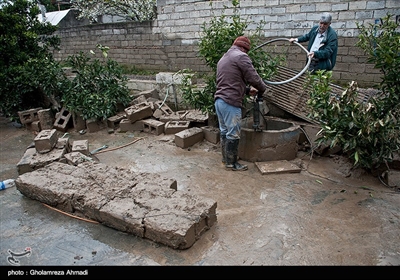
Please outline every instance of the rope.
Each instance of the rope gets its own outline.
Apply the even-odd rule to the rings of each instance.
[[[105,149],[96,153],[97,154],[105,152],[111,151],[125,147],[130,145],[144,138],[142,137],[140,138],[138,138],[129,143],[126,144],[121,146],[109,149]]]
[[[83,218],[67,213],[56,208],[50,206],[44,203],[42,203],[42,204],[51,209],[68,216],[71,217],[81,220],[92,223],[98,224],[98,222],[96,221]]]

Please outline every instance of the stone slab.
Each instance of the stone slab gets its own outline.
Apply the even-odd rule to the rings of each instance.
[[[255,164],[260,171],[262,175],[268,174],[289,173],[299,173],[301,172],[301,168],[294,164],[286,160],[278,160],[280,161],[259,162],[255,162]]]

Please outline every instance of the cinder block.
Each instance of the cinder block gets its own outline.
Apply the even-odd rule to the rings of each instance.
[[[73,126],[76,132],[77,131],[78,131],[86,129],[86,120],[84,120],[81,114],[73,113],[72,114]]]
[[[175,134],[179,132],[189,128],[190,124],[190,121],[170,121],[165,124],[164,133],[167,134]]]
[[[220,131],[218,128],[210,126],[204,126],[206,127],[201,127],[203,130],[204,134],[204,138],[208,141],[212,143],[217,144],[220,140]]]
[[[55,146],[58,140],[58,137],[56,129],[53,129],[49,130],[43,130],[36,136],[34,140],[36,151],[39,153],[47,153],[51,151]]]
[[[187,110],[187,114],[185,116],[185,120],[191,121],[193,125],[195,123],[203,124],[207,122],[208,120],[208,113],[204,113],[200,110],[196,109],[190,109],[192,110]]]
[[[71,151],[71,147],[69,142],[69,138],[65,137],[66,138],[59,138],[55,147],[55,148],[59,149],[63,149],[65,148],[67,153],[69,153]]]
[[[55,122],[53,127],[58,130],[64,132],[66,132],[68,129],[72,119],[72,115],[69,111],[64,108],[62,108],[61,112],[58,114]]]
[[[154,118],[158,119],[164,115],[168,116],[174,113],[173,110],[170,109],[168,105],[167,105],[161,101],[158,101],[154,102],[155,109],[153,115]]]
[[[51,109],[44,109],[38,111],[38,117],[40,124],[40,126],[41,130],[52,129],[55,119]]]
[[[140,91],[138,95],[140,96],[144,96],[146,99],[147,101],[149,98],[153,98],[158,100],[159,99],[160,99],[159,93],[158,89],[152,88],[152,89]]]
[[[72,144],[71,152],[79,152],[85,155],[89,156],[90,152],[89,151],[89,145],[88,140],[74,140]]]
[[[38,115],[38,111],[42,109],[42,107],[38,107],[40,108],[29,109],[31,110],[22,111],[18,112],[21,124],[26,124],[31,123],[35,121],[39,121]]]
[[[384,174],[384,178],[383,178],[385,183],[390,187],[400,187],[400,171],[396,170],[389,170]]]
[[[157,135],[164,133],[164,129],[165,125],[163,122],[157,120],[151,119],[145,119],[147,120],[143,120],[143,131],[146,132]]]
[[[204,133],[202,129],[197,127],[192,127],[194,128],[189,128],[180,132],[175,134],[175,143],[178,147],[185,148],[192,146],[197,143],[202,141],[204,138]]]
[[[129,121],[133,122],[147,118],[152,116],[153,112],[150,105],[146,102],[144,102],[139,104],[133,105],[125,109],[125,112]]]
[[[140,95],[129,103],[131,104],[129,105],[134,105],[142,103],[145,103],[147,101],[145,96],[144,95]]]
[[[161,115],[159,118],[159,120],[166,123],[170,121],[185,121],[186,119],[186,115],[190,112],[186,111],[178,111],[167,115]]]
[[[105,120],[89,119],[90,120],[86,120],[86,124],[87,130],[89,133],[93,133],[101,130],[105,128],[106,128],[107,124]]]
[[[93,159],[87,155],[77,151],[75,152],[73,152],[65,154],[64,156],[66,159],[68,164],[76,166],[77,165],[86,161],[93,161]]]
[[[117,129],[119,126],[119,122],[120,124],[121,120],[126,119],[126,114],[125,112],[121,112],[116,115],[108,118],[107,121],[107,127],[113,129]]]
[[[143,121],[141,120],[137,121],[133,123],[132,123],[127,119],[122,119],[119,125],[120,132],[135,131],[142,131],[144,130]]]
[[[23,156],[17,164],[17,170],[19,175],[21,175],[25,173],[30,172],[34,170],[31,165],[31,161],[34,154],[36,154],[36,150],[33,146],[32,148],[28,148],[25,152]]]
[[[26,128],[31,131],[40,132],[41,130],[41,126],[39,121],[35,121],[31,123],[28,123],[26,124]]]

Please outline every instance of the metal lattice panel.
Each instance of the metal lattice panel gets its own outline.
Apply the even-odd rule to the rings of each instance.
[[[307,106],[307,101],[309,98],[309,94],[303,89],[306,79],[306,73],[298,78],[290,82],[278,85],[273,85],[269,84],[265,93],[264,98],[281,109],[293,115],[312,123],[319,124],[307,117],[310,112]],[[274,81],[282,81],[287,80],[299,73],[284,67],[279,67],[277,75],[274,77]],[[333,95],[344,93],[345,88],[339,86],[331,83],[330,85]],[[364,102],[368,100],[371,94],[369,91],[359,91],[359,100]]]

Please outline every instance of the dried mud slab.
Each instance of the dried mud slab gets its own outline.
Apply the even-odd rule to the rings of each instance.
[[[69,213],[88,218],[118,230],[131,233],[137,236],[149,239],[176,249],[186,249],[192,246],[206,230],[210,229],[216,221],[216,211],[217,203],[209,198],[205,198],[190,194],[185,191],[177,191],[177,183],[174,179],[162,177],[158,174],[136,172],[95,162],[85,162],[76,166],[58,162],[54,162],[37,170],[20,175],[16,180],[16,187],[23,195]]]

